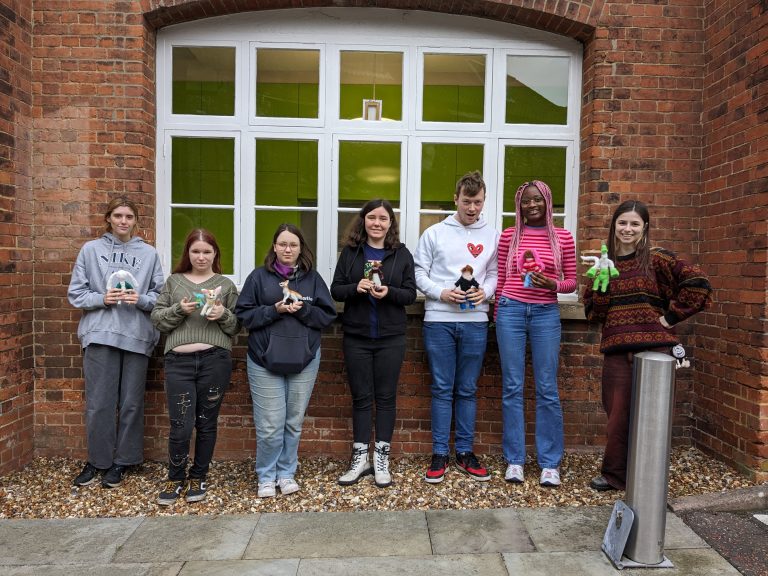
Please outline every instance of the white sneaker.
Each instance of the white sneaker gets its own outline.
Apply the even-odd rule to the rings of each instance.
[[[508,464],[505,475],[505,480],[509,482],[516,483],[524,483],[524,477],[523,466],[514,464]]]
[[[561,482],[560,476],[558,470],[554,468],[543,468],[540,478],[540,485],[547,487],[553,487],[560,486]]]
[[[257,494],[259,498],[276,497],[276,485],[274,481],[268,481],[270,482],[258,483],[258,489]]]
[[[280,478],[277,483],[282,495],[288,495],[299,491],[300,487],[296,481],[292,478]]]

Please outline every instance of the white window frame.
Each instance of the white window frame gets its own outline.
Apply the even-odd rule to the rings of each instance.
[[[335,267],[338,217],[338,140],[401,141],[400,236],[413,252],[419,239],[421,155],[422,143],[483,143],[483,173],[489,190],[484,213],[489,223],[500,229],[502,219],[503,151],[505,146],[566,146],[565,227],[575,234],[577,204],[582,48],[576,41],[546,32],[483,19],[417,11],[397,11],[374,8],[309,8],[244,13],[181,24],[159,30],[157,40],[157,244],[166,273],[170,271],[171,234],[170,229],[170,137],[235,137],[235,245],[233,281],[240,287],[254,265],[259,266],[263,255],[256,255],[254,226],[255,186],[254,146],[257,138],[303,140],[318,140],[318,242],[316,248],[316,266],[328,283]],[[255,55],[258,48],[320,50],[319,119],[255,117]],[[235,116],[172,115],[172,48],[176,46],[233,46],[236,50]],[[403,116],[400,122],[339,120],[340,51],[402,52],[403,56]],[[504,119],[507,55],[557,56],[569,58],[567,125],[509,125]],[[424,53],[479,54],[486,55],[486,84],[483,123],[421,122]],[[454,189],[444,191],[449,200]]]

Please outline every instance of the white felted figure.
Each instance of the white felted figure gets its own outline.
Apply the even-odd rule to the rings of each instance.
[[[214,289],[210,290],[206,289],[202,289],[201,291],[205,299],[203,306],[200,313],[201,316],[206,316],[213,308],[219,298],[221,291],[221,286],[219,286]]]
[[[107,281],[106,287],[108,291],[112,289],[117,289],[125,291],[135,291],[136,287],[138,283],[134,276],[127,270],[118,270],[110,275]],[[123,304],[121,300],[118,300],[117,305]]]

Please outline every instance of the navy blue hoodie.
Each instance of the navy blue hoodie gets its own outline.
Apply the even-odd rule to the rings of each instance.
[[[331,324],[336,316],[335,306],[325,283],[320,275],[315,271],[304,272],[300,270],[289,281],[289,288],[299,293],[305,298],[301,309],[292,314],[280,314],[274,305],[283,299],[283,292],[279,284],[284,278],[262,266],[256,269],[247,277],[235,308],[235,313],[248,332],[248,353],[250,360],[272,372],[286,374],[299,373],[314,357],[320,345],[321,330]]]

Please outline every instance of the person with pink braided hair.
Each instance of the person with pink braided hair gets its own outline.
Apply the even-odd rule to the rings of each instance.
[[[526,459],[524,405],[525,359],[526,341],[530,340],[536,395],[536,426],[535,430],[537,459],[541,468],[540,485],[549,487],[560,486],[559,468],[564,449],[562,408],[559,399],[557,379],[560,349],[561,327],[557,293],[572,293],[577,287],[575,243],[569,231],[554,227],[552,193],[548,185],[541,181],[535,180],[520,185],[515,194],[516,224],[501,233],[498,250],[498,274],[495,311],[496,333],[502,372],[503,455],[508,464],[504,479],[518,484],[524,481],[523,467]],[[537,254],[542,267],[540,271],[526,271],[524,257],[527,251]],[[529,286],[524,286],[527,275]]]

